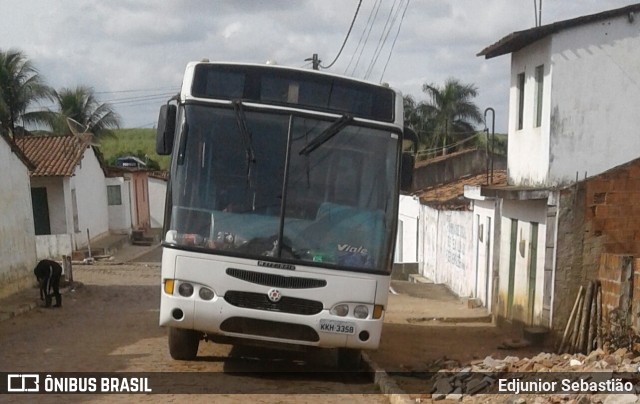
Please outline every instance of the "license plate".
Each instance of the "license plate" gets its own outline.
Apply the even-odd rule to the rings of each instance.
[[[355,323],[345,321],[331,320],[326,320],[322,319],[324,320],[320,320],[320,331],[323,332],[345,334],[351,334],[349,335],[355,334]]]

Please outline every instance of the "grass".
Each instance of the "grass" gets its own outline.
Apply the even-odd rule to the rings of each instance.
[[[121,129],[114,131],[116,136],[110,137],[105,137],[99,141],[99,148],[108,164],[113,165],[116,158],[128,155],[133,155],[143,158],[146,156],[151,160],[157,162],[161,170],[167,170],[169,163],[169,156],[160,156],[155,153],[155,139],[156,133],[155,129]]]

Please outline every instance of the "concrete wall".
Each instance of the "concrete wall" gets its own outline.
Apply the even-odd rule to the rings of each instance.
[[[126,180],[122,177],[105,178],[106,186],[120,186],[121,201],[121,205],[108,205],[109,230],[114,233],[130,234],[132,229],[131,209],[130,192],[130,182]]]
[[[500,245],[499,276],[499,283],[496,309],[494,312],[501,318],[518,323],[537,325],[544,325],[543,314],[543,303],[547,202],[547,200],[521,201],[504,200],[502,210]],[[517,221],[515,240],[511,241],[512,225],[513,221]],[[537,238],[533,240],[533,223],[537,223],[538,231]],[[509,306],[510,284],[512,279],[513,301]],[[535,277],[531,277],[531,270],[535,264]],[[511,266],[511,256],[515,256],[513,268]],[[535,256],[532,249],[534,243],[537,247]],[[528,310],[533,304],[533,314]]]
[[[495,200],[473,200],[473,231],[472,235],[473,253],[473,266],[475,283],[473,296],[479,298],[482,304],[490,310],[492,309],[492,298],[494,294],[494,287],[497,287],[498,273],[498,264],[499,250],[496,243],[500,238],[500,213],[498,209],[499,202]]]
[[[509,124],[508,167],[509,183],[516,185],[541,186],[566,185],[576,181],[576,172],[580,179],[597,174],[640,156],[640,137],[634,136],[640,123],[637,106],[640,102],[638,87],[640,80],[640,21],[630,23],[626,15],[614,18],[567,29],[536,42],[512,54],[509,105]],[[542,123],[540,127],[535,127],[536,99],[535,67],[544,64]],[[522,130],[517,128],[519,100],[516,75],[525,73],[524,122]]]
[[[627,15],[612,19],[589,24],[555,34],[552,44],[553,81],[551,110],[550,179],[553,184],[569,183],[575,181],[576,171],[582,179],[585,172],[591,176],[636,158],[640,155],[640,139],[637,135],[637,129],[640,124],[640,115],[637,107],[640,103],[640,92],[638,88],[640,81],[640,23],[637,18],[630,24]]]
[[[418,162],[414,171],[413,184],[413,189],[419,190],[454,181],[465,176],[482,174],[487,172],[487,168],[490,167],[485,150],[469,150],[448,155],[445,157],[432,159],[425,162]],[[497,154],[492,156],[494,160],[493,164],[494,170],[504,170],[507,166],[507,161],[505,157]]]
[[[473,228],[473,213],[468,211],[441,211],[422,205],[424,219],[420,225],[423,227],[425,236],[422,254],[423,267],[422,274],[437,283],[444,283],[455,293],[461,296],[473,296],[475,292],[475,268],[473,268],[473,254],[474,248],[472,240]]]
[[[54,235],[44,235],[36,236],[36,250],[37,260],[49,259],[61,261],[62,256],[71,256],[73,252],[71,235],[67,234],[58,234]]]
[[[418,262],[418,252],[419,238],[418,234],[421,206],[419,200],[411,196],[401,195],[399,199],[399,217],[398,232],[396,238],[396,246],[395,250],[394,263],[414,263]]]
[[[544,39],[512,54],[511,71],[511,83],[509,95],[508,152],[508,178],[509,184],[522,185],[544,185],[547,179],[549,164],[549,109],[551,93],[551,76],[550,39]],[[535,68],[544,64],[543,106],[542,123],[541,127],[535,127],[536,95]],[[517,86],[517,78],[520,73],[525,73],[525,82],[523,112],[523,128],[518,130],[519,92]]]
[[[87,245],[87,229],[89,229],[91,239],[108,233],[109,227],[109,220],[107,202],[107,195],[105,177],[96,155],[92,148],[88,148],[85,152],[80,164],[76,167],[75,174],[70,181],[70,186],[71,190],[75,189],[77,198],[78,208],[79,232],[74,234],[75,249],[81,248]],[[73,231],[73,223],[71,219],[71,230]],[[73,204],[69,203],[68,208]],[[73,212],[70,217],[73,218]]]
[[[64,192],[68,188],[69,178],[61,177],[31,177],[31,188],[37,188],[42,187],[46,188],[47,196],[47,201],[49,210],[50,228],[52,234],[61,234],[70,233],[69,226],[73,231],[73,226],[72,217],[68,216],[67,203],[70,203],[70,194]]]
[[[34,283],[35,279],[32,272],[36,262],[35,234],[28,169],[24,164],[11,150],[9,145],[4,139],[0,139],[0,190],[0,241],[0,288],[0,297],[6,296],[28,287]]]
[[[148,187],[150,211],[150,222],[151,228],[162,228],[164,224],[164,216],[166,195],[167,185],[167,181],[158,178],[148,177]]]

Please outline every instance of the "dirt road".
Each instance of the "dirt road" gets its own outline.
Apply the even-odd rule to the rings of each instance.
[[[166,331],[158,326],[160,270],[158,265],[98,265],[74,267],[74,280],[82,285],[64,295],[62,309],[37,308],[25,314],[0,323],[0,372],[196,372],[194,377],[207,372],[209,383],[215,385],[216,401],[291,402],[331,401],[388,402],[365,375],[347,374],[336,376],[333,357],[327,353],[307,355],[275,351],[257,351],[210,343],[201,343],[198,361],[187,362],[171,360],[168,353]],[[179,395],[154,395],[145,396],[88,396],[76,395],[63,398],[84,401],[178,401]],[[168,382],[197,391],[201,379],[186,379],[181,376]],[[204,395],[194,395],[188,399],[193,402],[210,402],[212,397]],[[41,402],[58,402],[62,397],[41,395],[36,398]],[[9,396],[10,401],[24,402],[25,396]],[[38,291],[33,288],[34,299]],[[277,370],[267,375],[263,372]]]

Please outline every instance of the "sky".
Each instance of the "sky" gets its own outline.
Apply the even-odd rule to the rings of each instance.
[[[535,0],[362,0],[350,34],[346,37],[360,0],[47,0],[0,0],[0,50],[18,49],[23,52],[50,86],[56,89],[92,86],[100,102],[110,102],[121,116],[124,128],[155,127],[159,106],[179,90],[186,63],[199,60],[263,63],[273,61],[280,65],[311,68],[307,59],[317,52],[323,66],[333,65],[325,71],[375,82],[384,82],[419,101],[427,99],[421,88],[425,83],[441,85],[449,78],[455,78],[466,84],[475,84],[479,94],[474,100],[482,112],[489,106],[495,109],[496,132],[506,133],[510,55],[487,59],[475,55],[511,32],[532,28],[535,24]],[[636,2],[619,0],[538,0],[542,5],[542,25],[549,23],[625,6]]]

